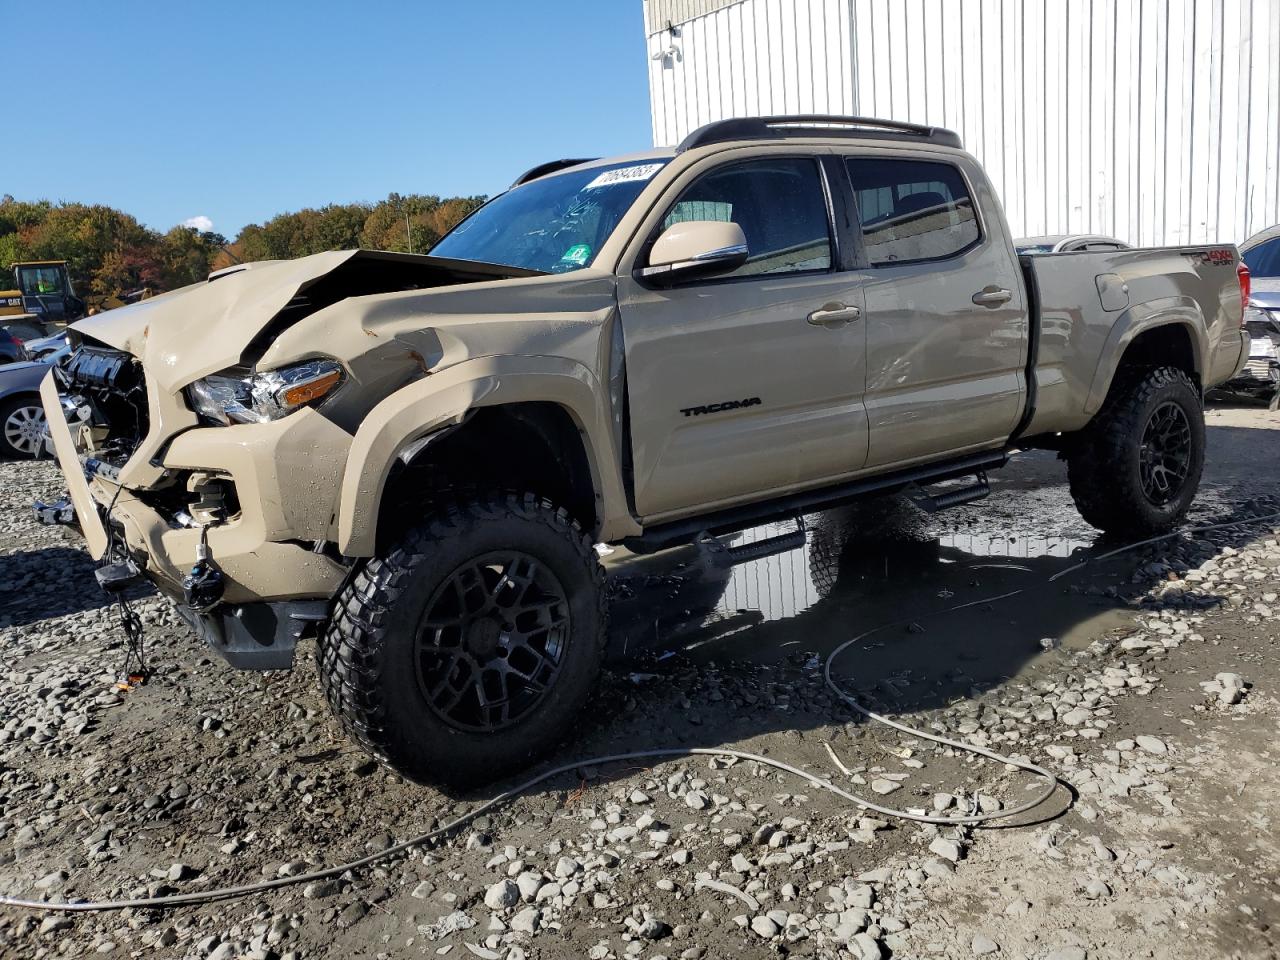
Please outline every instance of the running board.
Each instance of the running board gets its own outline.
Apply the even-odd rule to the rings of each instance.
[[[763,524],[845,505],[875,495],[898,492],[912,484],[935,483],[967,476],[1004,466],[1009,457],[1009,450],[1000,449],[927,464],[785,496],[647,527],[642,535],[622,539],[621,544],[634,553],[645,554],[691,542],[704,533],[721,536]]]
[[[931,514],[946,509],[982,499],[989,495],[990,487],[985,472],[979,471],[976,476],[976,482],[972,485],[934,495],[921,490],[910,498],[915,505],[924,511]]]
[[[798,549],[804,546],[806,541],[806,531],[801,519],[796,530],[748,543],[741,544],[726,548],[726,553],[732,564],[738,564]]]

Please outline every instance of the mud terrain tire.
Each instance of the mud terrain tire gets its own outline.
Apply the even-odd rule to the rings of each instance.
[[[490,781],[528,765],[562,740],[588,696],[599,672],[606,633],[606,610],[602,571],[591,541],[565,511],[532,494],[492,493],[434,507],[426,519],[406,532],[399,542],[366,564],[339,595],[333,617],[319,644],[318,667],[325,695],[345,730],[384,763],[411,780],[464,787]]]
[[[1204,461],[1205,433],[1202,402],[1195,386],[1186,373],[1172,366],[1134,370],[1114,386],[1101,410],[1068,453],[1068,475],[1071,494],[1082,517],[1094,527],[1120,537],[1150,536],[1168,531],[1184,517],[1197,492]]]

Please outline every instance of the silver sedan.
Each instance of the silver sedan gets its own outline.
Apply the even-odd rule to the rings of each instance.
[[[46,362],[18,362],[0,366],[0,454],[12,458],[30,458],[42,456],[46,451],[47,424],[38,393],[40,383],[50,370],[50,364]]]

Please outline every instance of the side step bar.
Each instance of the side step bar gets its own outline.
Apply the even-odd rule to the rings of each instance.
[[[623,539],[620,543],[634,553],[645,554],[692,541],[704,532],[719,536],[762,524],[839,506],[873,495],[900,490],[910,485],[936,483],[999,468],[1007,462],[1011,451],[1000,449],[918,466],[895,472],[846,482],[834,486],[806,491],[770,500],[722,510],[712,514],[673,521],[647,528],[642,535]]]
[[[946,509],[985,498],[990,494],[990,488],[985,471],[979,471],[976,476],[976,482],[968,486],[934,495],[922,490],[911,498],[914,504],[922,510],[931,514]]]
[[[726,553],[732,564],[737,564],[802,548],[806,541],[806,532],[803,519],[797,517],[798,525],[796,530],[752,542],[737,545],[726,548]]]

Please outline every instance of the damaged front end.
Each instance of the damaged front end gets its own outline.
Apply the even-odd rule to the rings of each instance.
[[[69,422],[78,429],[77,446],[117,471],[127,463],[150,429],[145,378],[141,363],[127,352],[103,346],[81,345],[68,359],[58,373],[63,381],[62,408]]]
[[[136,450],[149,425],[145,384],[141,364],[126,352],[103,346],[79,348],[59,367],[52,368],[51,374],[61,421],[68,431],[85,480],[91,485],[100,478],[112,484],[119,484],[120,470]],[[38,501],[34,504],[36,519],[43,524],[76,526],[84,531],[71,498],[67,496],[51,504]],[[47,440],[53,454],[58,454],[52,434]]]
[[[211,276],[209,281],[81,321],[69,329],[74,352],[41,388],[52,443],[69,488],[68,500],[35,506],[40,521],[77,525],[113,589],[123,586],[134,569],[174,601],[179,612],[219,655],[238,668],[287,669],[298,640],[321,629],[329,603],[355,563],[337,550],[337,514],[346,460],[358,422],[379,399],[429,372],[440,359],[440,346],[420,325],[403,337],[372,334],[345,304],[364,297],[536,275],[530,271],[366,251],[344,251],[289,261],[248,264]],[[278,356],[287,339],[291,356]]]

